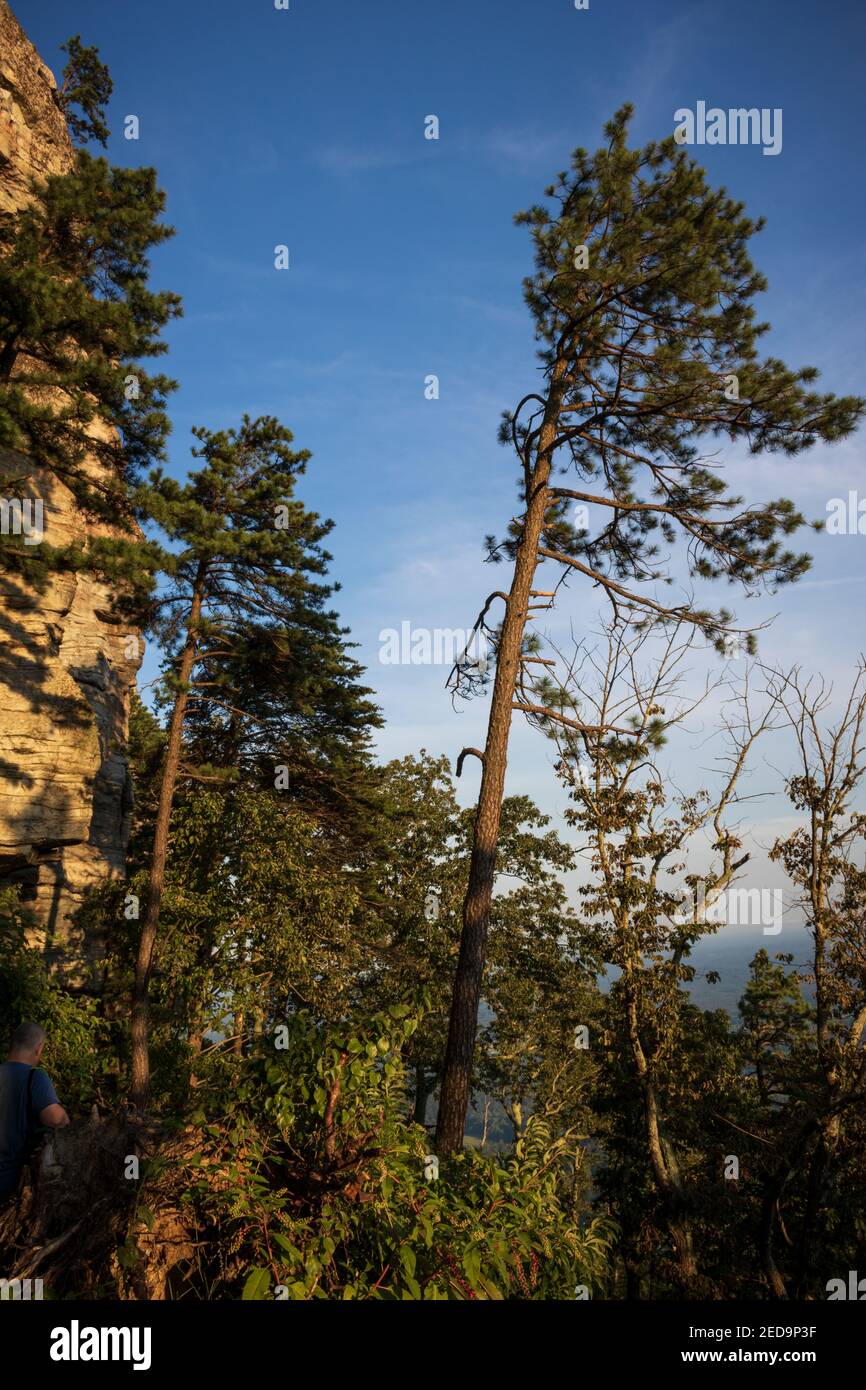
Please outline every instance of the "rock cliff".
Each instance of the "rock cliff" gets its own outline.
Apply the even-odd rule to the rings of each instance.
[[[85,941],[70,919],[88,887],[110,877],[123,876],[132,800],[126,745],[130,696],[143,650],[140,636],[112,616],[112,595],[104,585],[84,575],[54,577],[42,593],[0,573],[0,883],[22,883],[22,896],[39,919],[38,942],[54,967],[71,985],[93,986],[98,943]],[[20,27],[5,0],[0,0],[0,208],[13,211],[29,198],[32,179],[69,170],[75,157],[52,75]],[[41,499],[45,542],[57,546],[101,529],[81,513],[69,491],[33,459],[0,449],[0,497]]]

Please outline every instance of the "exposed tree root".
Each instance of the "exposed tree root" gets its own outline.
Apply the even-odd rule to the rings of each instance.
[[[15,1203],[0,1213],[0,1273],[7,1278],[40,1278],[46,1295],[57,1298],[162,1299],[171,1296],[169,1281],[175,1268],[189,1263],[195,1253],[195,1236],[179,1211],[175,1159],[194,1148],[195,1136],[188,1132],[167,1141],[153,1125],[125,1116],[92,1119],[54,1135],[29,1166]],[[158,1153],[168,1164],[159,1166],[152,1181],[146,1178],[148,1160]]]

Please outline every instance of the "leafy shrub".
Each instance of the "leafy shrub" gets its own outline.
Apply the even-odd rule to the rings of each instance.
[[[100,1076],[108,1065],[108,1055],[104,1046],[108,1030],[105,1022],[96,1015],[94,1000],[72,996],[52,982],[40,952],[27,944],[27,933],[37,926],[33,915],[18,902],[16,889],[8,888],[0,891],[0,1042],[5,1052],[14,1028],[23,1020],[33,1020],[45,1028],[47,1035],[44,1063],[65,1107],[73,1111],[90,1105],[96,1096]]]
[[[602,1218],[582,1226],[573,1197],[574,1152],[565,1139],[553,1140],[546,1125],[531,1119],[513,1154],[503,1162],[469,1151],[443,1161],[437,1178],[430,1173],[427,1132],[406,1121],[402,1051],[420,1021],[406,1005],[397,1005],[361,1024],[323,1025],[305,1011],[276,1028],[268,1053],[242,1060],[228,1094],[214,1098],[214,1125],[201,1115],[203,1146],[188,1164],[185,1200],[214,1235],[213,1254],[220,1267],[207,1269],[210,1296],[238,1295],[246,1299],[574,1299],[576,1285],[600,1286],[613,1233]]]

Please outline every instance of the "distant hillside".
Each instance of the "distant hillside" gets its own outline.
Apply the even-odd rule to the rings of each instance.
[[[692,953],[691,962],[698,972],[688,990],[697,1004],[704,1009],[725,1008],[732,1017],[736,1019],[738,1002],[742,995],[748,978],[750,962],[759,950],[765,949],[772,960],[777,953],[793,953],[796,964],[806,961],[810,938],[804,928],[786,927],[778,936],[765,936],[758,932],[721,930],[716,935],[704,938]],[[708,983],[706,973],[717,970],[721,978],[715,983]]]
[[[738,1003],[744,992],[748,978],[750,962],[760,949],[765,949],[772,959],[780,952],[793,954],[797,964],[805,964],[810,938],[804,928],[785,927],[779,936],[765,936],[758,932],[720,929],[716,935],[703,938],[692,954],[691,961],[697,972],[695,978],[687,988],[696,1004],[705,1010],[726,1009],[735,1027],[739,1022]],[[490,1146],[507,1145],[511,1139],[511,1127],[500,1105],[493,1101],[488,1117],[488,1138]],[[467,1119],[466,1132],[468,1141],[476,1145],[483,1130],[483,1115],[486,1097],[477,1096]],[[490,1012],[483,1003],[479,1014],[482,1025],[490,1020]],[[713,984],[705,977],[712,971],[719,973],[720,979]],[[602,983],[602,988],[608,988],[615,971]]]

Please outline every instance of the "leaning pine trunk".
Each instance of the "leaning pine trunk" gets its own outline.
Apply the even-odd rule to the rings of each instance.
[[[437,1121],[436,1146],[441,1155],[461,1148],[469,1102],[477,1026],[504,788],[509,734],[531,589],[538,561],[538,550],[549,500],[548,487],[566,366],[564,357],[555,364],[530,484],[524,527],[517,553],[513,577],[500,635],[477,812],[475,821],[468,887],[463,906],[463,928],[454,983]]]
[[[141,1112],[146,1104],[150,1083],[149,1054],[149,987],[164,884],[170,821],[179,768],[184,717],[188,701],[189,683],[197,648],[197,630],[203,598],[204,572],[201,565],[194,588],[185,642],[178,671],[179,687],[172,712],[155,829],[153,851],[146,908],[139,945],[133,989],[131,1032],[132,1053],[131,1104]]]

